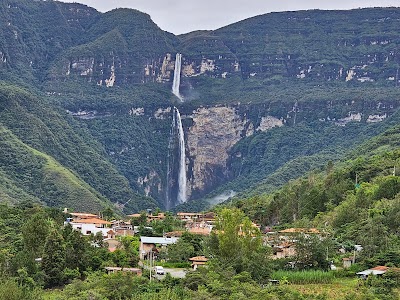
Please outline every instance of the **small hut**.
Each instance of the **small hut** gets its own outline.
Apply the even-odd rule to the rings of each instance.
[[[197,256],[189,259],[192,263],[191,267],[195,270],[200,266],[204,266],[208,260],[205,256]]]

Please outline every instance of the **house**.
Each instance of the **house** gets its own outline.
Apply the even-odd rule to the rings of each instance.
[[[320,231],[315,228],[289,228],[276,232],[268,231],[263,239],[265,245],[269,245],[272,249],[272,259],[279,259],[291,257],[296,255],[296,249],[297,236],[300,234],[309,235],[314,234],[319,235]]]
[[[182,221],[184,222],[195,223],[206,222],[204,223],[212,224],[215,220],[215,215],[213,212],[201,213],[177,212],[177,218]]]
[[[181,237],[182,235],[185,231],[183,231],[177,230],[179,231],[174,231],[165,233],[164,236],[167,237]]]
[[[192,227],[186,228],[186,231],[176,231],[168,232],[164,234],[167,237],[180,237],[186,232],[197,235],[201,235],[206,236],[210,235],[212,228],[213,227],[208,226],[206,227]]]
[[[193,262],[192,263],[191,267],[195,270],[200,266],[204,266],[208,260],[209,259],[204,256],[198,256],[188,259]]]
[[[116,234],[111,230],[110,225],[113,223],[97,218],[92,217],[94,218],[87,218],[77,219],[70,221],[65,222],[71,224],[72,228],[76,230],[81,231],[82,235],[87,235],[96,234],[101,231],[103,237],[112,238]]]
[[[295,255],[296,254],[295,249],[295,244],[290,242],[282,242],[282,243],[275,245],[272,248],[272,259],[279,259],[291,257]]]
[[[154,220],[164,220],[166,216],[165,215],[164,213],[159,213],[156,215],[150,214],[152,213],[147,213],[146,216],[147,220],[146,218],[147,223],[148,223]],[[132,214],[127,216],[130,218],[140,218],[141,216],[141,214]]]
[[[212,226],[207,226],[205,227],[194,227],[188,228],[188,230],[187,231],[193,234],[201,235],[206,236],[210,235],[212,228]]]
[[[356,273],[358,275],[363,279],[366,279],[370,274],[375,275],[381,275],[385,273],[389,270],[389,267],[383,266],[379,266],[369,269]]]
[[[165,214],[163,213],[158,213],[157,215],[149,214],[147,216],[147,222],[150,222],[156,220],[160,221],[165,219]]]
[[[194,213],[182,212],[178,212],[177,214],[177,218],[180,220],[185,222],[190,221],[201,221],[203,216],[203,213]]]
[[[149,237],[141,236],[140,239],[140,246],[139,251],[140,259],[145,259],[151,251],[152,252],[158,252],[158,249],[162,248],[166,248],[169,244],[174,244],[178,241],[179,237]]]
[[[133,227],[130,222],[130,221],[115,220],[113,221],[112,222],[112,228],[114,231],[116,236],[133,236],[135,232],[134,233]]]

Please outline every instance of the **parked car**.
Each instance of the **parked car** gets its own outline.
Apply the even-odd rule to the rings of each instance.
[[[159,275],[164,275],[165,273],[165,271],[163,267],[161,266],[156,266],[155,269],[155,273]]]

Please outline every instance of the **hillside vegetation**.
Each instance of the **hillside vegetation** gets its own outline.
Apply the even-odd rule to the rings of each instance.
[[[347,158],[336,163],[328,162],[322,171],[314,171],[303,177],[289,182],[276,192],[239,200],[233,204],[241,208],[251,218],[266,225],[274,225],[285,226],[292,224],[299,226],[316,226],[330,232],[341,243],[360,244],[364,246],[363,255],[367,258],[374,258],[374,262],[378,264],[385,264],[384,254],[389,252],[398,250],[398,223],[400,183],[398,173],[400,152],[398,148],[400,127],[396,126],[350,152]]]
[[[146,202],[139,202],[142,198],[132,191],[127,181],[105,157],[103,148],[97,143],[84,128],[80,128],[78,124],[44,99],[28,91],[2,83],[0,91],[0,112],[2,128],[2,158],[1,169],[8,179],[18,184],[8,187],[14,193],[6,193],[14,202],[34,198],[51,206],[64,206],[79,210],[84,209],[95,211],[114,202],[122,204],[129,201],[130,209],[139,210],[138,205],[153,205]],[[21,195],[15,194],[15,188],[24,191]]]

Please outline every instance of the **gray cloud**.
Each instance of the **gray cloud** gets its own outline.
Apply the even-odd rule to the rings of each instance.
[[[149,14],[153,20],[161,29],[178,34],[184,33],[196,30],[215,29],[257,15],[277,11],[289,11],[311,9],[348,9],[364,7],[375,7],[400,6],[399,0],[340,0],[332,1],[310,0],[285,0],[281,1],[271,0],[231,0],[228,2],[225,0],[203,0],[201,1],[189,0],[83,0],[64,0],[61,2],[79,2],[95,8],[103,13],[118,7],[133,8]]]

